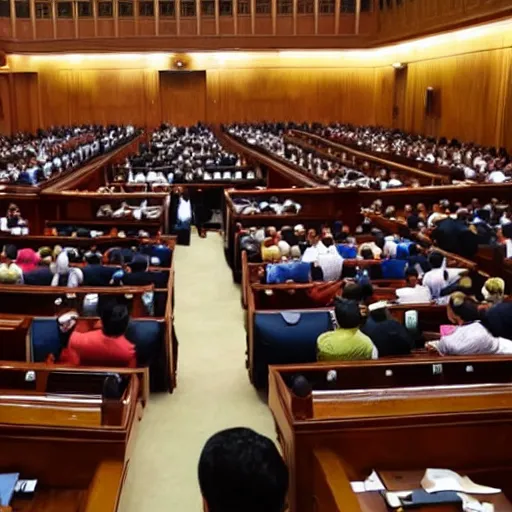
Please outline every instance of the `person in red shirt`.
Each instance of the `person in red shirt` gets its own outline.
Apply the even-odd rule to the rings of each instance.
[[[136,353],[134,345],[124,337],[130,318],[127,306],[114,303],[107,303],[101,309],[100,313],[102,328],[84,332],[78,332],[74,330],[78,316],[76,312],[68,313],[59,318],[59,325],[62,333],[69,333],[67,347],[64,347],[59,358],[59,362],[71,364],[77,366],[94,366],[127,367],[131,368],[136,367]]]

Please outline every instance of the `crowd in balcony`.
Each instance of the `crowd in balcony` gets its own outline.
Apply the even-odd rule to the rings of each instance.
[[[79,167],[97,156],[110,151],[127,141],[135,135],[136,131],[133,126],[101,125],[83,125],[79,126],[58,127],[45,130],[38,130],[35,134],[23,133],[16,134],[11,137],[4,136],[0,137],[0,183],[22,185],[36,186],[63,172]]]
[[[468,180],[476,182],[503,183],[512,180],[512,162],[507,150],[503,148],[487,147],[470,142],[462,142],[456,139],[438,138],[405,133],[401,131],[386,128],[369,126],[357,126],[337,123],[328,126],[314,125],[313,130],[317,133],[343,143],[354,145],[366,150],[385,153],[407,158],[412,161],[423,162],[450,169],[463,180]]]

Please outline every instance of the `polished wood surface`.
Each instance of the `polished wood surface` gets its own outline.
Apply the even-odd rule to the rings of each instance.
[[[314,450],[319,448],[331,450],[342,459],[349,480],[359,480],[365,477],[375,468],[401,468],[411,470],[420,467],[446,467],[446,461],[450,461],[450,468],[463,473],[475,470],[500,475],[496,468],[507,468],[511,458],[501,449],[509,431],[511,409],[486,408],[487,395],[480,395],[487,383],[496,383],[499,391],[502,382],[491,366],[483,373],[478,365],[511,365],[510,357],[496,356],[479,358],[443,358],[442,366],[446,369],[452,365],[462,368],[471,366],[474,372],[452,372],[452,379],[439,381],[448,386],[473,379],[478,385],[472,387],[473,398],[452,396],[457,413],[440,407],[436,410],[435,383],[432,389],[432,409],[427,413],[411,414],[402,410],[390,411],[381,417],[376,416],[356,418],[334,414],[336,402],[331,402],[333,417],[317,419],[312,417],[313,408],[308,408],[307,403],[315,400],[315,386],[312,395],[305,398],[296,397],[287,385],[292,375],[302,374],[307,378],[316,372],[317,376],[313,382],[323,382],[317,372],[324,372],[323,386],[328,386],[326,372],[334,368],[339,376],[343,374],[342,367],[354,366],[359,367],[377,365],[382,371],[384,362],[299,365],[284,367],[270,367],[269,401],[276,423],[278,437],[291,472],[290,503],[292,512],[309,512],[314,510]],[[385,369],[393,371],[404,365],[410,365],[410,375],[414,377],[416,369],[423,367],[433,370],[432,361],[411,358],[407,361],[388,362]],[[493,480],[508,496],[512,491],[510,479]],[[377,388],[372,398],[375,410],[383,410],[379,401],[380,392]],[[415,398],[404,396],[403,402],[410,401],[410,407],[414,408]],[[344,385],[333,384],[335,395]],[[510,373],[506,381],[510,386]]]

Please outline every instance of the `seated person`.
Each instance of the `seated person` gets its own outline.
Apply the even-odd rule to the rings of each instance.
[[[391,317],[387,308],[387,302],[381,301],[368,305],[369,316],[365,324],[361,329],[361,332],[369,337],[377,349],[379,357],[406,355],[410,353],[414,345],[413,340],[406,328],[402,324]]]
[[[458,282],[462,274],[466,272],[466,269],[446,268],[445,263],[445,258],[440,252],[435,251],[430,254],[429,259],[432,269],[423,276],[423,285],[427,287],[430,291],[432,299],[437,300],[441,299],[441,302],[446,303],[447,299],[443,292],[448,288]]]
[[[40,259],[39,254],[34,251],[35,250],[28,248],[19,250],[16,260],[16,264],[20,267],[22,271],[24,276],[28,273],[38,269]]]
[[[415,244],[411,244],[409,247],[409,256],[407,259],[407,266],[415,268],[421,278],[424,274],[432,269],[427,257],[420,251],[419,247]]]
[[[136,354],[134,345],[126,339],[125,335],[130,319],[128,310],[125,305],[118,304],[112,299],[100,305],[100,315],[102,327],[88,332],[77,332],[75,329],[78,316],[76,312],[67,313],[58,319],[60,329],[63,334],[63,349],[60,356],[59,361],[77,366],[87,366],[136,367]]]
[[[481,312],[482,318],[482,322],[485,326],[494,336],[512,339],[512,302],[503,302],[493,305],[489,309],[485,309]]]
[[[438,352],[442,355],[474,355],[483,354],[487,355],[498,354],[512,354],[512,341],[506,338],[494,336],[480,320],[480,314],[478,310],[478,304],[473,300],[460,292],[456,292],[450,296],[449,302],[447,308],[448,317],[452,323],[457,326],[453,332],[447,335],[441,336],[439,341],[427,342],[426,347],[430,350],[434,350]]]
[[[486,303],[492,306],[503,302],[505,295],[505,283],[503,279],[496,277],[492,278],[488,278],[481,290],[483,296]]]
[[[9,206],[5,217],[0,218],[0,232],[9,233],[15,235],[28,235],[28,226],[26,220],[22,219],[20,211],[16,204],[12,203]]]
[[[285,512],[288,487],[288,470],[278,450],[271,440],[247,428],[238,427],[225,430],[214,434],[206,443],[201,452],[198,469],[199,484],[203,500],[203,508],[205,512]]]
[[[399,304],[416,303],[427,303],[431,302],[431,294],[429,288],[420,284],[417,269],[409,266],[406,270],[406,279],[407,287],[397,289],[396,293]]]
[[[335,301],[335,315],[338,327],[335,331],[331,331],[321,334],[317,341],[317,361],[355,360],[377,359],[378,353],[370,338],[360,331],[360,327],[362,323],[362,316],[357,302],[344,299],[339,299]]]
[[[0,265],[0,283],[7,284],[16,284],[23,283],[23,274],[22,270],[15,262],[18,256],[17,248],[11,244],[6,245],[2,254],[2,262]]]
[[[108,286],[111,281],[113,274],[119,269],[113,266],[105,266],[101,264],[101,254],[92,251],[89,251],[85,256],[86,266],[84,266],[82,270],[83,276],[83,282],[84,286],[98,287],[103,286]]]
[[[135,254],[132,261],[127,265],[129,272],[125,271],[121,279],[121,284],[127,286],[145,286],[154,284],[156,288],[163,288],[167,286],[166,281],[164,284],[164,277],[167,275],[162,272],[155,272],[149,271],[149,260],[148,256],[140,254]]]
[[[72,287],[79,287],[83,282],[83,274],[81,269],[74,267],[70,267],[69,257],[67,251],[63,250],[59,251],[55,251],[58,253],[55,264],[52,265],[51,268],[53,275],[51,286]]]

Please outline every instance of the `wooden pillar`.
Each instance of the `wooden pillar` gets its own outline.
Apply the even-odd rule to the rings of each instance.
[[[113,7],[114,27],[114,35],[117,39],[119,36],[119,5],[118,0],[112,0],[113,2],[112,9]]]
[[[180,0],[175,0],[175,5],[176,25],[176,32],[179,37],[181,31],[180,29],[181,11],[181,4]]]
[[[314,34],[317,35],[318,35],[318,27],[319,7],[319,0],[314,0]]]
[[[361,4],[361,0],[356,0],[356,4],[355,21],[355,34],[358,35],[360,30],[360,22]]]
[[[10,0],[10,4],[11,24],[11,30],[12,38],[15,39],[16,37],[16,9],[15,0]]]
[[[220,0],[215,0],[214,8],[215,10],[215,32],[217,36],[220,34],[220,4],[219,6]]]
[[[336,35],[339,34],[340,17],[341,5],[341,0],[335,0],[335,8],[334,6],[335,11],[334,16],[335,14],[335,25],[334,32]]]
[[[233,25],[234,35],[238,35],[238,24],[237,20],[238,14],[238,0],[232,0],[233,4],[232,9],[233,21]]]
[[[251,34],[254,35],[255,35],[255,26],[256,6],[256,0],[250,0],[251,4]]]
[[[36,21],[35,4],[35,0],[30,0],[29,3],[30,15],[31,21],[32,35],[33,39],[37,39],[36,30]]]
[[[293,0],[292,4],[293,14],[293,35],[297,35],[297,24],[298,4],[298,0]]]
[[[133,0],[133,10],[135,29],[135,34],[139,36],[140,31],[139,18],[139,8],[140,10],[139,4],[139,0]]]
[[[79,37],[79,33],[78,12],[78,2],[73,0],[72,5],[72,12],[74,28],[74,35],[77,40]]]
[[[271,0],[271,6],[272,26],[272,33],[275,37],[277,30],[277,0]]]
[[[195,0],[196,8],[196,27],[197,35],[201,35],[201,14],[202,16],[201,7],[201,0]]]
[[[92,0],[93,21],[94,27],[94,36],[97,37],[98,35],[98,7],[97,0]]]
[[[57,40],[57,8],[56,1],[51,1],[51,10],[52,20],[53,38]]]
[[[155,28],[155,35],[158,36],[159,36],[159,15],[160,17],[159,8],[159,0],[153,0],[154,2],[154,8]]]

